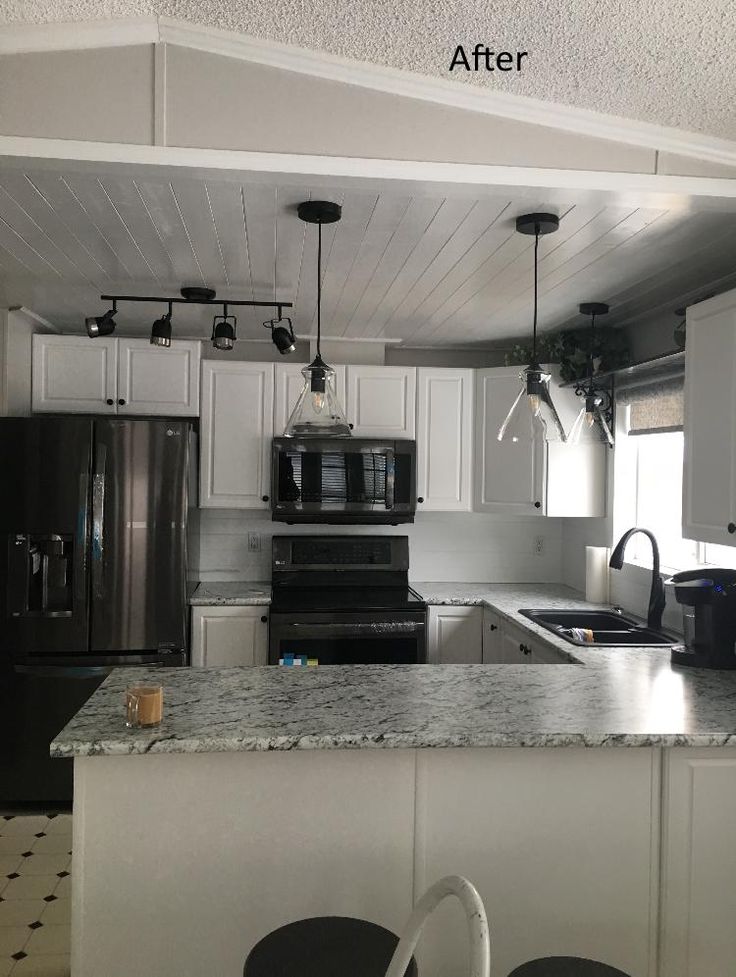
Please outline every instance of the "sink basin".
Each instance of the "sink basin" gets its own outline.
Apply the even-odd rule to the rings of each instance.
[[[671,646],[679,643],[676,639],[664,633],[651,629],[631,618],[613,611],[576,609],[565,610],[551,609],[521,609],[520,613],[549,631],[563,638],[570,643],[581,647],[652,646]],[[583,629],[592,633],[589,635],[575,634],[572,629]]]

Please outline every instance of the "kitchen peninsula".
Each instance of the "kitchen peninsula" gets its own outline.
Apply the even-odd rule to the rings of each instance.
[[[175,977],[212,973],[240,977],[245,955],[262,934],[292,919],[321,914],[357,915],[399,930],[415,897],[436,878],[450,872],[465,874],[476,882],[490,911],[495,974],[504,975],[526,958],[569,953],[601,959],[637,977],[683,974],[685,949],[704,977],[725,973],[736,952],[733,930],[735,856],[730,840],[736,781],[736,673],[672,669],[665,649],[573,650],[579,665],[351,666],[309,669],[254,668],[165,670],[166,717],[156,732],[124,729],[121,704],[124,685],[146,673],[127,670],[113,674],[51,746],[55,756],[75,756],[73,971],[76,977]],[[451,905],[429,926],[421,959],[424,974],[464,977],[464,924]],[[532,634],[542,631],[518,614],[518,607],[563,600],[560,588],[489,586],[476,598]],[[108,826],[114,819],[117,844],[110,846]],[[434,600],[461,598],[437,591]]]

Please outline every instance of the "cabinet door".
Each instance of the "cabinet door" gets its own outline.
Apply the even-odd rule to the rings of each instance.
[[[200,455],[200,507],[243,508],[269,509],[271,443],[273,432],[273,364],[203,360],[202,368],[202,401]]]
[[[415,438],[416,368],[374,366],[347,366],[347,419],[353,426],[354,436],[384,438]]]
[[[483,664],[494,664],[504,662],[503,625],[503,621],[501,617],[486,607],[483,612],[482,658]]]
[[[82,412],[100,414],[112,414],[116,413],[117,351],[117,340],[108,337],[52,336],[37,334],[33,336],[32,377],[32,408],[34,412]]]
[[[529,422],[529,438],[524,440],[499,442],[497,438],[498,431],[520,389],[519,367],[478,370],[476,377],[475,441],[475,509],[481,511],[499,511],[523,514],[545,514],[545,475],[546,445],[533,437],[531,416]]]
[[[304,378],[301,371],[306,364],[300,363],[275,363],[274,436],[281,436],[304,385]],[[345,411],[345,366],[334,366],[336,391],[341,405]]]
[[[474,664],[482,662],[482,623],[483,609],[478,606],[430,606],[428,610],[428,662],[434,664]]]
[[[736,420],[736,289],[687,309],[686,379],[685,384],[683,519],[683,536],[701,541],[736,545]]]
[[[418,502],[422,510],[455,511],[469,511],[472,507],[472,410],[473,370],[420,368],[417,372],[417,486]]]
[[[530,645],[531,649],[531,664],[574,664],[564,653],[550,645],[541,642],[535,637]]]
[[[662,907],[662,956],[660,972],[668,977],[722,977],[733,974],[736,957],[736,885],[736,847],[733,842],[733,813],[736,809],[736,750],[727,748],[709,749],[684,749],[668,749],[665,760],[664,831]]]
[[[119,339],[118,344],[118,377],[117,400],[119,413],[136,415],[199,416],[199,398],[200,342],[174,340],[169,348],[153,346],[147,339]]]
[[[500,644],[500,662],[506,664],[530,664],[532,660],[532,647],[526,632],[511,625],[505,621],[502,626]]]
[[[197,667],[215,667],[264,665],[268,663],[268,606],[194,606],[192,610],[192,648],[191,665]]]

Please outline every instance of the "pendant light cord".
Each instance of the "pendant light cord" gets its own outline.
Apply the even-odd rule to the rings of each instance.
[[[322,223],[318,222],[318,270],[317,293],[317,348],[316,346],[317,356],[321,356],[321,271],[322,249]]]
[[[537,225],[535,232],[534,261],[534,302],[533,325],[533,336],[532,359],[533,364],[536,365],[537,361],[537,328],[538,306],[538,259],[539,237],[539,226]]]

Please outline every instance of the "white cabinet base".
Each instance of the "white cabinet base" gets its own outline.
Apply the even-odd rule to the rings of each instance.
[[[264,665],[268,664],[268,606],[197,606],[192,607],[192,640],[191,663],[193,667],[218,667]]]
[[[482,630],[483,608],[479,606],[443,606],[428,606],[427,661],[431,664],[478,664],[482,662]]]

